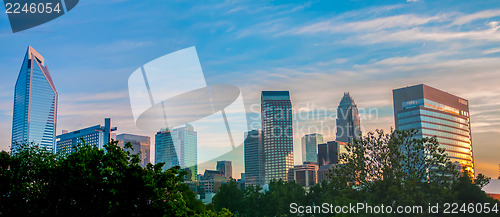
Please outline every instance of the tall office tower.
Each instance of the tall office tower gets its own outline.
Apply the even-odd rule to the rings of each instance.
[[[140,154],[140,160],[141,160],[140,164],[143,168],[144,167],[149,163],[150,163],[150,138],[149,136],[145,136],[129,134],[124,133],[124,134],[117,135],[116,138],[118,141],[118,146],[122,147],[123,148],[125,144],[130,142],[132,146],[131,154]]]
[[[322,144],[318,144],[318,166],[322,166],[341,163],[343,162],[339,162],[340,156],[340,155],[344,153],[347,154],[346,145],[348,144],[344,142],[334,141],[329,141],[326,143]]]
[[[318,163],[317,156],[317,150],[318,144],[324,143],[323,142],[323,136],[324,135],[315,133],[313,134],[308,134],[302,137],[301,141],[302,145],[302,162],[311,162]]]
[[[45,65],[44,59],[33,47],[28,46],[15,86],[13,110],[12,135],[11,140],[11,153],[15,154],[22,143],[32,143],[54,153],[55,149],[58,95],[48,69]]]
[[[336,141],[344,142],[353,144],[354,139],[361,139],[361,131],[360,120],[358,112],[358,108],[353,99],[347,91],[344,95],[340,102],[337,110],[336,129]]]
[[[174,145],[172,137],[172,133],[167,129],[161,129],[160,131],[156,133],[155,138],[155,164],[163,162],[166,164],[163,167],[163,169],[168,169],[174,166],[180,166],[177,151]]]
[[[172,129],[172,139],[174,144],[176,148],[179,161],[179,165],[183,168],[187,168],[189,173],[188,176],[188,181],[195,181],[197,173],[197,133],[194,129],[192,125],[187,124],[183,127]]]
[[[393,90],[394,111],[395,125],[397,130],[418,129],[417,137],[429,137],[436,136],[441,148],[445,149],[446,153],[454,163],[459,163],[463,166],[472,174],[474,173],[473,150],[471,140],[471,132],[469,114],[469,106],[467,100],[431,87],[423,84]]]
[[[112,137],[111,132],[116,131],[116,127],[111,127],[111,119],[106,117],[104,125],[97,125],[86,128],[81,129],[70,132],[63,130],[62,134],[57,136],[57,142],[56,149],[57,153],[69,154],[75,151],[75,147],[79,144],[83,144],[83,140],[87,145],[91,145],[102,149],[105,144],[109,143]]]
[[[227,179],[232,178],[232,162],[230,161],[217,161],[216,169],[217,171],[221,171]]]
[[[292,114],[292,108],[289,91],[262,91],[261,100],[262,139],[264,148],[265,174],[265,185],[273,179],[287,181],[289,172],[294,166],[293,143]]]
[[[245,133],[244,148],[245,176],[245,180],[246,184],[253,185],[263,185],[264,175],[264,159],[262,139],[262,130],[252,130]]]

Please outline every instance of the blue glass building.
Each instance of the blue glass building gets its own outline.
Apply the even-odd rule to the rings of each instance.
[[[189,171],[188,178],[187,176],[188,181],[192,181],[196,180],[197,170],[197,133],[191,125],[187,124],[184,127],[176,128],[171,131],[167,129],[160,130],[155,136],[155,163],[164,162],[166,163],[163,169],[168,169],[173,166],[178,166]]]
[[[58,95],[48,69],[45,65],[44,58],[34,49],[29,45],[15,85],[15,90],[13,112],[11,153],[15,154],[21,143],[32,143],[48,150],[54,153],[55,149],[56,132]]]
[[[401,130],[414,129],[418,130],[417,138],[436,136],[441,148],[445,149],[446,153],[450,158],[452,162],[465,166],[469,173],[474,174],[474,165],[469,114],[469,105],[467,100],[443,91],[428,86],[423,84],[412,86],[393,90],[394,110],[395,125],[397,130]]]
[[[318,151],[317,146],[318,148],[318,144],[322,144],[323,142],[323,136],[324,135],[315,133],[313,134],[308,134],[303,136],[301,140],[302,146],[302,162],[311,162],[318,163],[318,159],[317,157]]]
[[[294,164],[293,139],[292,118],[292,106],[289,91],[262,91],[261,102],[262,139],[264,148],[264,162],[265,184],[268,184],[271,179],[288,181],[288,172],[293,172]]]
[[[245,133],[244,148],[244,158],[245,176],[245,180],[246,184],[253,185],[263,185],[264,175],[264,159],[262,139],[262,130],[252,130]]]

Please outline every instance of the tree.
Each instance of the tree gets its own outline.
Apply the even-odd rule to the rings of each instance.
[[[225,208],[232,212],[236,214],[241,213],[242,207],[243,197],[243,193],[238,186],[238,183],[233,180],[229,181],[229,182],[222,184],[220,188],[220,192],[215,195],[212,199],[212,201],[215,207],[215,209],[219,211]]]
[[[66,156],[53,154],[34,145],[24,145],[13,157],[4,152],[0,153],[0,194],[0,213],[7,216],[198,216],[231,216],[230,212],[223,210],[219,213],[207,210],[201,202],[197,201],[194,194],[183,182],[186,174],[177,167],[173,167],[167,170],[162,169],[164,164],[160,163],[155,165],[149,164],[143,169],[139,164],[139,156],[129,153],[132,147],[130,143],[125,144],[125,150],[117,146],[117,141],[112,141],[102,149],[83,143],[75,147],[76,151]]]
[[[475,178],[474,183],[475,184],[481,188],[482,188],[490,183],[491,179],[490,177],[487,177],[482,174],[477,174],[479,175]]]

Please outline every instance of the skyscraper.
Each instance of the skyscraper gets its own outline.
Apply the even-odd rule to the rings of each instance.
[[[348,144],[344,142],[334,141],[329,141],[326,143],[322,144],[318,144],[318,165],[321,166],[326,166],[328,165],[342,163],[339,160],[340,155],[344,153],[347,154],[346,145]]]
[[[294,166],[293,143],[292,114],[292,107],[289,91],[262,91],[261,102],[262,137],[264,148],[265,174],[265,183],[269,183],[270,180],[275,179],[281,179],[287,181],[289,172]]]
[[[222,172],[227,179],[232,178],[232,162],[230,161],[217,161],[216,170]]]
[[[245,134],[244,147],[245,176],[245,180],[246,184],[255,185],[263,185],[264,175],[264,157],[262,139],[262,131],[258,130],[251,130]]]
[[[11,153],[15,154],[21,143],[33,143],[52,152],[55,151],[57,112],[58,95],[50,74],[48,69],[45,65],[44,59],[33,47],[28,46],[15,86],[13,113]]]
[[[141,160],[140,164],[143,168],[144,167],[149,163],[150,163],[150,138],[149,136],[145,136],[129,134],[124,133],[124,134],[117,135],[118,145],[119,146],[123,148],[126,143],[130,142],[132,146],[133,150],[130,152],[133,154],[140,154],[140,160]]]
[[[111,132],[116,130],[116,127],[111,127],[111,119],[106,117],[104,126],[100,125],[97,125],[69,132],[64,129],[62,134],[57,136],[57,142],[56,149],[57,153],[69,154],[75,151],[75,146],[79,144],[83,144],[82,138],[86,145],[90,145],[103,149],[104,145],[109,143],[112,137]]]
[[[323,142],[323,135],[321,134],[313,133],[315,134],[310,134],[303,136],[301,140],[302,146],[302,162],[311,162],[318,163],[317,154],[318,154],[317,150],[318,144],[324,143]]]
[[[197,170],[197,133],[194,129],[192,125],[187,124],[183,127],[173,129],[172,134],[173,143],[176,148],[179,161],[179,165],[183,168],[187,168],[189,170],[188,179],[191,178],[192,181],[196,180]]]
[[[355,139],[361,139],[361,133],[360,120],[358,112],[358,108],[353,99],[348,92],[344,94],[337,109],[336,130],[336,141],[351,143],[352,144]]]
[[[445,149],[452,162],[459,163],[463,166],[472,174],[474,174],[473,150],[471,140],[471,132],[469,114],[469,105],[467,100],[423,84],[412,86],[393,90],[394,110],[395,125],[397,130],[401,130],[414,129],[418,130],[417,138],[436,136],[441,148]]]
[[[173,141],[172,137],[172,134],[169,129],[163,129],[156,133],[155,138],[155,164],[162,162],[166,163],[165,164],[162,169],[168,169],[174,166],[180,166],[176,148],[175,149]]]

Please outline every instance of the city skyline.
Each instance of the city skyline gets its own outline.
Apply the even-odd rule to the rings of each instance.
[[[252,105],[259,105],[261,90],[291,90],[295,113],[304,113],[313,108],[334,108],[343,92],[348,91],[356,98],[364,133],[380,128],[387,131],[394,126],[391,89],[423,83],[468,99],[470,104],[471,126],[476,171],[491,177],[497,177],[500,134],[500,89],[497,85],[500,81],[500,35],[497,30],[500,12],[487,1],[453,1],[453,8],[446,3],[422,1],[391,4],[381,1],[322,1],[307,3],[211,2],[187,5],[180,2],[148,4],[130,1],[104,2],[90,0],[81,3],[67,15],[51,22],[13,35],[5,14],[0,19],[0,35],[4,52],[0,53],[0,66],[3,78],[0,82],[0,142],[2,150],[9,150],[12,122],[14,84],[28,43],[38,49],[45,57],[59,94],[58,128],[72,130],[94,125],[106,117],[111,117],[120,132],[152,136],[156,133],[140,130],[133,123],[126,81],[131,72],[152,59],[180,49],[196,45],[208,84],[223,80],[241,88],[249,118],[249,126],[257,121],[256,128],[260,127],[257,112],[252,112]],[[300,134],[294,135],[295,165],[300,165]],[[237,177],[243,166],[241,162],[233,161],[233,172]],[[303,126],[319,125],[322,120],[316,119],[298,123]],[[141,9],[157,16],[145,16],[139,12],[129,15],[127,11]],[[330,130],[329,134],[325,133],[325,142],[335,139]],[[156,19],[170,20],[158,28]],[[362,111],[369,108],[377,109],[378,115]],[[242,160],[242,151],[231,156]],[[334,122],[327,127],[334,128]]]

